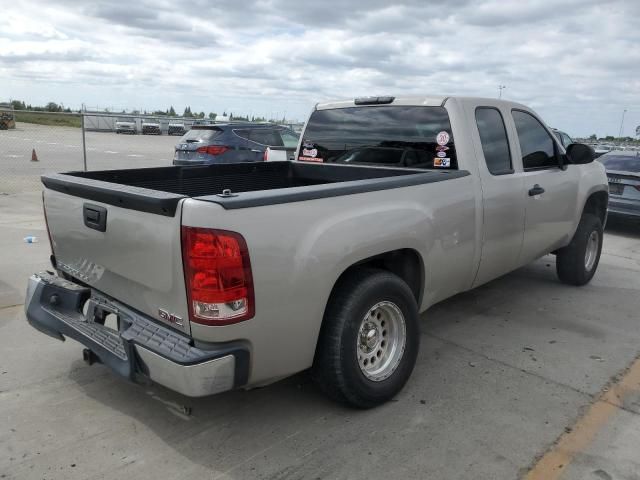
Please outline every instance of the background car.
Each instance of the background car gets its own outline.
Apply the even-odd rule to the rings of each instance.
[[[599,144],[594,147],[594,150],[597,158],[614,150],[614,147],[610,145],[603,144]]]
[[[609,199],[608,210],[609,214],[640,218],[640,152],[626,151],[612,151],[598,158],[598,161],[604,165],[606,170],[609,184]]]
[[[184,135],[186,131],[186,129],[184,123],[180,122],[170,122],[168,125],[168,135]]]
[[[142,134],[145,135],[161,135],[160,123],[149,121],[143,121],[142,124]]]
[[[117,134],[125,133],[132,134],[136,134],[137,132],[136,123],[129,121],[115,121],[115,130]]]
[[[184,135],[175,147],[173,165],[187,165],[221,163],[257,162],[266,160],[265,152],[268,147],[285,147],[294,151],[297,146],[299,137],[296,133],[287,128],[275,125],[243,123],[230,124],[204,125],[194,125],[191,130]]]
[[[575,143],[573,139],[566,133],[555,128],[552,128],[552,130],[555,135],[558,139],[564,148],[566,149],[570,144]]]

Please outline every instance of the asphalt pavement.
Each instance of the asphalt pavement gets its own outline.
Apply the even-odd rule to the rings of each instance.
[[[637,455],[640,426],[636,378],[631,367],[640,350],[640,224],[611,220],[607,229],[600,267],[593,281],[582,289],[561,284],[556,278],[554,256],[548,256],[473,291],[461,294],[433,307],[422,316],[420,353],[417,366],[407,386],[392,402],[370,411],[357,411],[334,404],[321,395],[304,373],[259,390],[233,392],[202,399],[191,400],[157,386],[143,387],[122,381],[101,365],[87,366],[81,359],[82,346],[72,341],[63,343],[39,333],[25,322],[22,304],[28,274],[48,267],[49,248],[37,192],[0,196],[0,476],[12,479],[168,479],[338,479],[515,479],[640,479],[640,462]],[[30,244],[22,242],[26,235],[36,235],[41,242]],[[128,152],[124,142],[141,140],[122,137],[122,152]],[[615,391],[618,404],[605,395]]]
[[[36,191],[40,190],[39,176],[45,173],[84,170],[84,158],[82,146],[82,132],[80,128],[52,126],[18,123],[16,129],[0,131],[0,194],[12,194]],[[176,136],[134,135],[116,134],[112,132],[85,132],[86,156],[87,170],[94,170],[164,166],[171,165],[175,145],[180,137]],[[38,161],[31,161],[34,151]]]

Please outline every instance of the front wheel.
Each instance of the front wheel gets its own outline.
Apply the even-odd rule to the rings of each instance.
[[[341,280],[334,290],[326,309],[313,367],[313,375],[316,382],[327,395],[340,402],[359,408],[369,408],[388,401],[402,389],[412,372],[416,361],[419,345],[419,317],[416,301],[408,285],[396,275],[382,270],[366,269],[356,269]]]
[[[584,214],[581,219],[573,238],[570,244],[558,251],[556,261],[556,270],[559,278],[562,282],[573,285],[580,286],[587,284],[593,277],[597,269],[601,253],[603,241],[603,227],[599,218],[592,214]]]

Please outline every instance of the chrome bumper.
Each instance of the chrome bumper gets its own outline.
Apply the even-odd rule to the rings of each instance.
[[[208,345],[204,348],[194,346],[190,338],[163,326],[118,302],[86,287],[47,273],[40,273],[30,277],[26,294],[25,312],[28,322],[38,330],[60,340],[70,337],[87,347],[99,360],[119,375],[132,381],[141,383],[148,379],[190,397],[206,396],[240,387],[247,383],[249,367],[249,351],[247,346],[241,342]],[[112,313],[119,318],[119,332],[104,326],[105,315]],[[86,303],[87,314],[81,313]]]

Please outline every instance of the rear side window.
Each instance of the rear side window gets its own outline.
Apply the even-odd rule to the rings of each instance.
[[[481,107],[476,109],[476,121],[486,164],[490,173],[494,175],[513,173],[511,157],[505,125],[501,114],[497,109],[488,107]]]
[[[256,129],[252,130],[249,130],[249,140],[263,145],[274,146],[283,146],[282,140],[279,134],[275,130],[269,129]]]
[[[553,139],[539,121],[529,113],[518,110],[513,110],[512,115],[515,123],[522,155],[523,165],[524,169],[533,169],[553,167],[558,166]]]
[[[282,139],[283,144],[286,148],[290,148],[294,149],[298,146],[299,136],[292,132],[281,130],[279,132]]]
[[[209,129],[192,128],[181,138],[180,142],[208,142],[212,140],[218,136],[222,134],[222,130],[218,128],[207,128]]]
[[[303,161],[321,162],[429,169],[457,169],[457,159],[453,137],[447,111],[441,107],[395,106],[373,106],[369,107],[354,107],[314,111],[306,126],[298,160]]]

